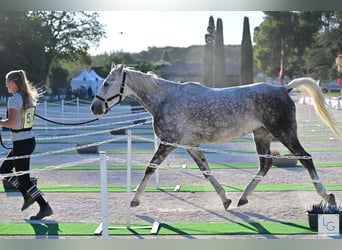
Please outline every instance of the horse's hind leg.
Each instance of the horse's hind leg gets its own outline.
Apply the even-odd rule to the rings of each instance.
[[[314,166],[313,161],[311,158],[311,155],[307,153],[301,145],[296,135],[292,135],[294,136],[284,136],[283,138],[279,138],[279,139],[294,155],[299,156],[304,156],[304,158],[299,160],[303,165],[306,170],[308,171],[311,178],[315,187],[317,193],[327,202],[332,205],[336,205],[335,196],[331,193],[328,194],[325,187],[324,186],[321,182],[319,178],[316,170]]]
[[[187,151],[196,163],[202,172],[206,179],[210,180],[209,181],[215,189],[222,201],[224,206],[224,208],[226,211],[231,203],[231,200],[226,197],[226,192],[223,187],[219,183],[212,174],[204,155],[201,151],[197,150],[189,149],[187,149]]]
[[[148,181],[150,177],[155,171],[156,169],[167,157],[175,148],[175,147],[168,145],[160,144],[149,165],[146,169],[144,175],[143,179],[141,181],[138,185],[134,196],[131,201],[131,207],[139,206],[140,202],[139,197],[142,195],[147,185]]]
[[[238,204],[239,207],[248,203],[248,196],[253,193],[253,192],[255,188],[262,179],[267,173],[271,167],[272,166],[272,162],[271,158],[261,157],[259,157],[260,165],[258,173],[255,176],[247,186],[244,191],[240,197]],[[271,141],[273,137],[268,131],[263,128],[259,128],[261,129],[256,130],[253,132],[254,136],[254,139],[256,146],[257,153],[260,155],[270,154],[270,147]]]
[[[308,171],[311,178],[315,187],[317,193],[327,202],[332,205],[336,205],[335,196],[331,193],[328,194],[325,187],[324,186],[320,180],[316,171],[315,167],[314,167],[312,159],[299,159],[299,160]],[[310,156],[309,153],[308,156]]]

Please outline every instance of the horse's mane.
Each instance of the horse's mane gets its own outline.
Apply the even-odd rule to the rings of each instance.
[[[151,72],[145,73],[138,71],[135,70],[131,68],[126,68],[128,75],[131,79],[132,82],[136,82],[138,84],[135,84],[134,88],[138,89],[136,90],[147,92],[152,94],[156,93],[161,86],[160,81],[161,79],[155,73]]]

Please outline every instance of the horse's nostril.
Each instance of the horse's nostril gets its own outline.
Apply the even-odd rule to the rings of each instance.
[[[98,114],[99,109],[96,105],[92,104],[91,106],[91,110],[93,114]]]

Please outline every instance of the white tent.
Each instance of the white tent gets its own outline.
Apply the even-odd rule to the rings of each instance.
[[[87,91],[89,87],[90,87],[93,93],[94,94],[98,92],[99,87],[102,83],[104,79],[102,77],[98,76],[96,72],[93,70],[92,69],[89,73],[88,71],[84,69],[78,76],[72,79],[70,85],[73,91],[74,90],[81,89],[83,86]]]

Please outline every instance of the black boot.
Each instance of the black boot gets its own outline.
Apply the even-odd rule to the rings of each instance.
[[[40,211],[38,212],[36,216],[32,216],[31,215],[30,220],[40,220],[45,217],[49,216],[53,214],[53,212],[51,208],[47,202],[46,204],[41,207],[40,206]]]
[[[23,211],[32,205],[35,201],[35,199],[33,199],[30,195],[26,193],[27,194],[23,194],[24,202],[23,207],[22,205],[21,211]]]

